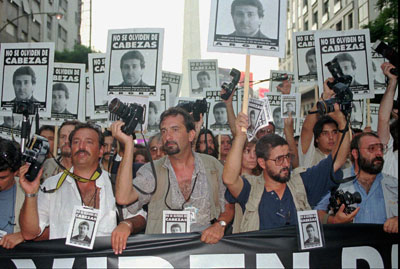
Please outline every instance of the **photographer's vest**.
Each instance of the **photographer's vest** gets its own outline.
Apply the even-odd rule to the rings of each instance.
[[[168,175],[168,168],[164,166],[165,160],[168,156],[165,156],[160,159],[155,161],[154,164],[157,176],[157,187],[156,191],[152,196],[148,206],[148,212],[146,230],[145,234],[162,234],[162,226],[163,210],[169,210],[166,206],[165,201],[165,197],[167,193]],[[211,208],[210,207],[211,215],[211,220],[219,217],[220,211],[218,179],[220,174],[222,173],[220,163],[215,158],[205,154],[196,153],[200,158],[205,169],[209,190],[211,201],[210,200]],[[171,197],[170,192],[167,198],[167,203],[171,205]]]
[[[241,220],[235,213],[235,220],[234,224],[233,233],[246,232],[251,231],[255,231],[259,230],[260,222],[259,213],[258,209],[265,187],[265,181],[262,173],[260,176],[250,176],[245,178],[250,182],[251,189],[244,213]],[[295,206],[297,211],[312,210],[308,202],[306,191],[300,174],[306,171],[306,168],[299,167],[291,172],[293,173],[289,181],[286,183],[292,195]],[[239,208],[242,210],[240,206],[235,208]]]
[[[381,186],[383,193],[385,205],[386,213],[386,217],[387,219],[398,215],[398,179],[395,178],[388,175],[383,175],[381,182]],[[340,184],[337,190],[342,190],[345,192],[347,191],[353,194],[356,191],[354,185],[354,180],[348,182]]]

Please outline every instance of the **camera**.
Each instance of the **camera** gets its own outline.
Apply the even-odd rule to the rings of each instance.
[[[231,95],[236,87],[240,79],[240,76],[241,74],[239,70],[232,68],[229,75],[231,76],[231,81],[229,84],[225,82],[220,87],[226,91],[225,93],[221,95],[221,98],[225,100],[228,100]]]
[[[352,76],[344,75],[338,62],[337,59],[333,59],[332,61],[325,64],[330,72],[334,78],[333,82],[328,81],[328,85],[335,93],[335,97],[328,99],[329,100],[318,101],[317,108],[320,114],[323,115],[334,111],[334,104],[338,102],[340,109],[346,116],[350,114],[352,110],[353,94],[349,87],[352,81]]]
[[[399,64],[398,59],[398,55],[396,51],[394,49],[383,42],[379,40],[377,40],[373,45],[372,47],[376,52],[380,54],[388,60],[390,60],[388,61],[396,67],[392,69],[389,71],[394,75],[398,76],[398,68]]]
[[[13,113],[17,114],[30,115],[35,115],[37,109],[35,103],[34,103],[30,101],[22,100],[24,101],[15,101],[13,104]]]
[[[205,97],[201,100],[197,100],[194,102],[185,102],[178,104],[178,107],[180,107],[184,109],[188,112],[190,113],[193,112],[193,115],[194,119],[196,122],[200,120],[200,114],[203,114],[208,112],[208,104]]]
[[[347,191],[345,192],[342,190],[336,190],[331,196],[329,199],[329,207],[333,212],[335,215],[343,203],[345,206],[344,213],[349,214],[353,212],[356,208],[349,205],[356,203],[361,203],[362,199],[360,193],[358,192],[354,192],[354,194],[351,193]]]
[[[29,181],[34,181],[44,162],[48,153],[50,147],[48,140],[44,137],[38,135],[34,135],[28,144],[22,155],[22,160],[28,163],[30,163],[30,167],[24,177]]]
[[[118,116],[121,120],[122,119],[125,124],[121,129],[125,134],[129,135],[133,135],[135,129],[138,123],[143,123],[143,116],[144,108],[138,104],[134,103],[127,105],[123,104],[118,98],[115,98],[110,102],[109,107],[109,111],[114,114]]]

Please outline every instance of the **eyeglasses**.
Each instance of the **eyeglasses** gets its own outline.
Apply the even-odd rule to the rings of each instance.
[[[380,151],[385,154],[386,153],[388,148],[387,145],[385,145],[381,143],[376,143],[378,144],[372,144],[370,145],[366,148],[360,148],[363,149],[367,149],[369,153],[374,153],[379,150]]]
[[[152,152],[164,151],[163,150],[163,148],[162,147],[158,147],[154,146],[155,147],[151,147],[150,150]]]
[[[277,166],[281,166],[283,164],[284,160],[286,160],[290,163],[292,158],[292,154],[288,153],[290,154],[284,155],[279,156],[274,159],[266,159],[269,160],[274,161]]]

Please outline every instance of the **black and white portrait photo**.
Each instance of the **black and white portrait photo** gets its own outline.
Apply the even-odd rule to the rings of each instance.
[[[384,93],[386,89],[386,85],[385,76],[381,68],[381,65],[386,61],[384,57],[383,57],[378,53],[372,50],[372,66],[373,76],[374,90],[375,94],[382,94]]]
[[[214,124],[213,122],[210,126],[211,129],[225,129],[229,128],[226,105],[224,102],[220,101],[220,102],[215,103],[212,108],[212,111],[214,119]]]
[[[229,52],[244,53],[246,47],[253,54],[273,56],[277,57],[282,45],[281,41],[284,41],[284,31],[283,24],[286,24],[286,13],[281,11],[286,8],[286,1],[272,0],[213,0],[211,10],[208,49],[210,51],[224,51]]]
[[[84,220],[83,220],[78,224],[77,229],[78,230],[74,233],[76,234],[71,237],[71,240],[77,241],[77,243],[79,242],[90,245],[92,233],[91,232],[91,226],[88,221]]]
[[[293,44],[294,66],[294,71],[295,79],[296,83],[300,83],[305,84],[312,83],[317,81],[317,68],[316,53],[314,39],[314,31],[307,31],[303,32],[293,32]]]
[[[165,104],[161,101],[149,101],[148,112],[148,116],[147,123],[148,121],[147,129],[153,131],[159,131],[159,122],[161,113],[165,110]]]
[[[174,211],[164,210],[163,213],[163,231],[161,231],[165,234],[178,233],[186,233],[190,232],[190,212],[189,210],[179,211]]]
[[[106,63],[105,82],[108,94],[125,95],[131,94],[134,95],[144,95],[159,98],[161,86],[161,69],[163,37],[163,29],[126,29],[124,30],[109,30],[108,34]]]
[[[106,53],[90,53],[88,56],[88,61],[89,69],[88,73],[89,77],[89,87],[90,85],[89,94],[90,104],[93,104],[90,108],[90,114],[93,119],[102,118],[106,118],[106,113],[108,112],[107,101],[107,91],[104,85],[105,71],[105,61]]]
[[[170,106],[174,106],[176,99],[179,95],[180,93],[183,75],[179,73],[170,72],[166,71],[162,71],[162,89],[164,89],[166,94],[169,98],[169,105],[167,104],[170,108]]]
[[[214,90],[218,89],[218,65],[217,60],[189,60],[190,87],[190,96],[204,96],[206,90]]]
[[[304,239],[305,238],[307,239],[304,241],[304,245],[307,246],[319,245],[320,243],[320,239],[318,235],[318,230],[316,227],[316,223],[314,222],[310,222],[312,223],[306,223],[302,224],[303,226]]]
[[[300,94],[296,93],[297,94],[282,94],[281,97],[281,110],[282,114],[281,117],[284,118],[288,118],[290,114],[292,118],[295,118],[299,117],[300,111]]]
[[[53,84],[52,95],[52,114],[69,114],[69,115],[73,114],[73,113],[69,111],[67,107],[69,100],[70,92],[66,85],[63,83],[55,83]],[[75,114],[77,113],[74,110]]]
[[[319,31],[315,33],[315,42],[318,73],[318,81],[320,94],[322,94],[323,82],[328,78],[333,76],[326,65],[327,63],[334,64],[336,60],[343,73],[343,75],[348,77],[350,81],[349,87],[353,94],[353,99],[358,100],[358,99],[373,98],[374,94],[373,76],[371,58],[371,50],[370,39],[368,30],[349,30],[340,32],[332,31]]]
[[[298,226],[300,246],[302,250],[314,248],[323,247],[324,243],[322,228],[319,223],[318,214],[316,210],[307,210],[303,211],[297,211]]]
[[[51,91],[54,56],[54,44],[48,43],[3,43],[0,52],[0,75],[1,101],[2,112],[11,114],[12,108],[14,103],[20,101],[29,101],[37,106],[41,116],[50,116],[51,95]]]

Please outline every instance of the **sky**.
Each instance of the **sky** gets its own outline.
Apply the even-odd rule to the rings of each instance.
[[[107,34],[109,29],[148,28],[164,28],[164,49],[162,67],[163,71],[182,73],[182,54],[184,6],[184,0],[96,0],[92,2],[92,47],[102,52],[106,53]],[[243,54],[223,53],[207,52],[207,44],[210,12],[211,0],[199,0],[201,51],[201,59],[217,59],[219,67],[228,68],[234,68],[245,71],[245,60],[246,56]],[[270,70],[278,70],[278,57],[252,56],[250,58],[250,72],[253,72],[253,79],[258,80],[265,79],[270,77]],[[259,87],[269,88],[268,83],[262,83]]]

